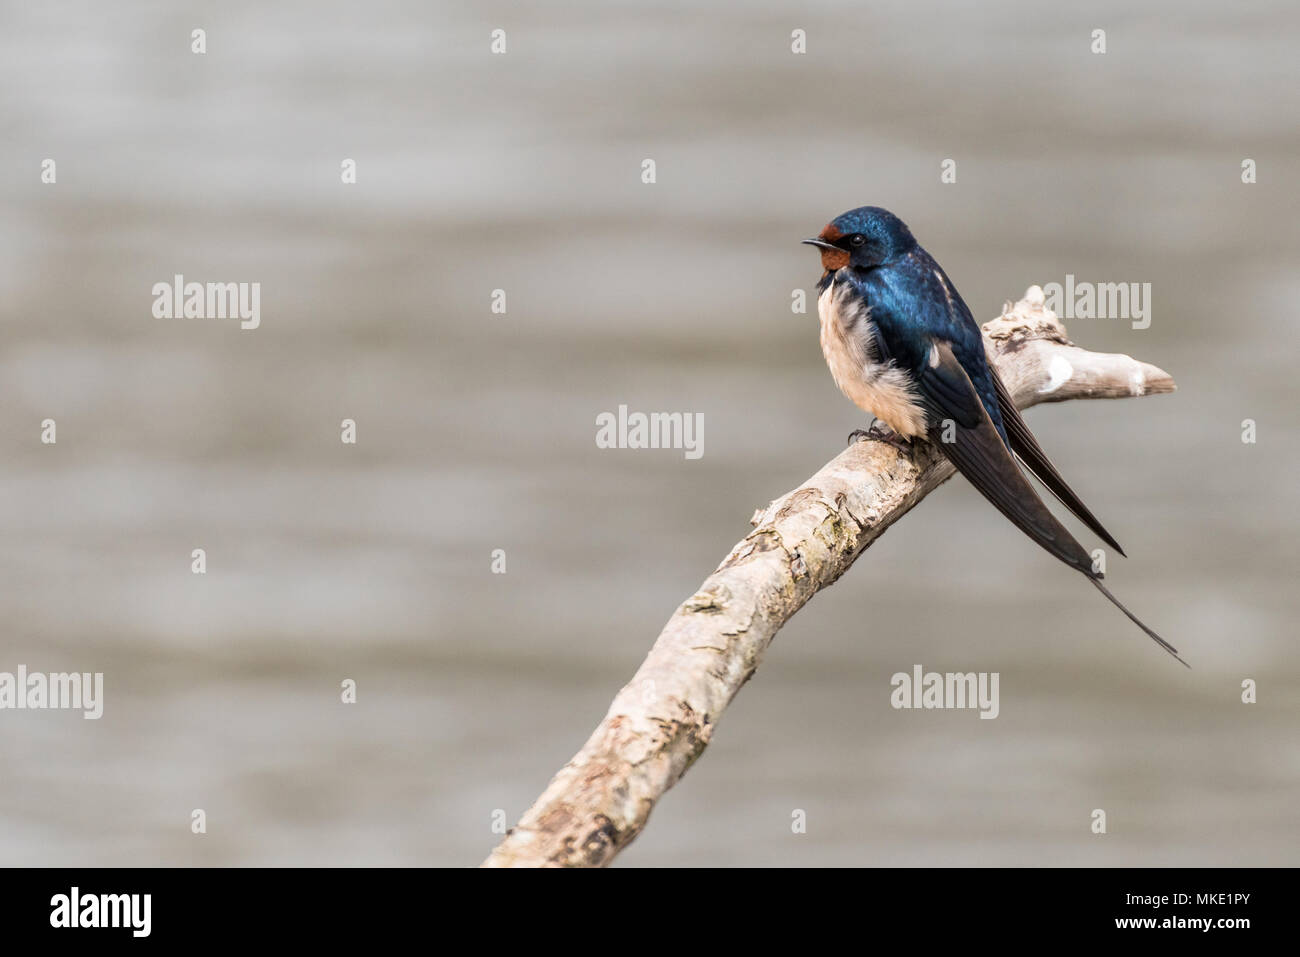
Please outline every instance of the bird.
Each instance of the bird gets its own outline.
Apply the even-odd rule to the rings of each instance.
[[[1024,421],[996,371],[987,361],[981,331],[964,301],[938,262],[919,244],[903,221],[883,207],[865,206],[847,211],[827,224],[816,237],[801,241],[819,249],[823,273],[817,285],[821,348],[838,389],[876,420],[870,430],[854,430],[849,442],[873,437],[907,451],[914,441],[930,441],[981,494],[1028,537],[1062,562],[1081,573],[1140,629],[1182,664],[1190,667],[1173,646],[1142,621],[1107,588],[1089,553],[1049,510],[1017,463],[1017,459],[1079,520],[1122,556],[1125,552],[1057,471]]]

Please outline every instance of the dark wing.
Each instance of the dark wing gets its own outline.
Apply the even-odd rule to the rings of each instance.
[[[954,465],[991,503],[1028,536],[1060,560],[1091,577],[1095,577],[1090,556],[1046,507],[1016,462],[979,399],[977,391],[947,342],[938,340],[933,347],[932,360],[923,364],[917,375],[918,385],[932,423],[930,438]],[[957,428],[949,430],[952,441],[945,441],[944,419],[951,419]]]
[[[1082,522],[1122,556],[1126,557],[1122,548],[1069,486],[1050,461],[1021,416],[995,369],[991,364],[989,370],[995,386],[1003,425],[1011,448],[1029,470]]]
[[[1049,511],[1019,467],[979,399],[977,391],[947,342],[939,341],[933,345],[932,361],[925,363],[918,375],[918,384],[932,421],[930,438],[965,477],[1014,524],[1048,552],[1085,575],[1109,601],[1177,660],[1186,665],[1176,649],[1123,605],[1101,582],[1102,575],[1092,568],[1091,557]],[[943,419],[951,419],[957,424],[951,441],[945,443]],[[1006,395],[999,383],[999,397]],[[962,424],[973,420],[973,427]]]

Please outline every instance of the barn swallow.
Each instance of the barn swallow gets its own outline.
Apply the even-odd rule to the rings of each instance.
[[[929,440],[1008,519],[1049,553],[1084,575],[1137,626],[1185,666],[1176,649],[1132,613],[1105,586],[1088,553],[1047,508],[1017,464],[1017,457],[1077,518],[1122,556],[1123,550],[1060,475],[1030,431],[985,354],[981,330],[947,275],[900,219],[881,207],[862,207],[842,214],[806,243],[819,248],[824,272],[818,284],[821,347],[835,383],[851,401],[889,427],[887,432],[854,432],[850,440],[866,434],[905,448],[915,439]]]

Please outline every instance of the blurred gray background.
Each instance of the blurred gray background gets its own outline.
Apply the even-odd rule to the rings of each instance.
[[[944,266],[981,322],[1034,282],[1152,282],[1152,326],[1078,318],[1067,326],[1081,346],[1133,354],[1170,370],[1181,389],[1170,397],[1038,407],[1029,416],[1046,449],[1131,554],[1109,566],[1113,589],[1181,648],[1196,670],[1185,671],[958,481],[934,494],[785,627],[697,765],[659,807],[622,865],[1297,864],[1297,397],[1295,387],[1298,14],[1293,3],[1101,3],[1076,13],[1032,3],[416,3],[4,3],[0,41],[0,399],[1,669],[105,671],[107,705],[98,723],[69,712],[0,712],[0,864],[475,865],[494,844],[493,811],[513,822],[586,738],[672,611],[746,533],[751,512],[813,473],[865,419],[834,389],[818,349],[815,313],[791,314],[791,290],[813,289],[820,267],[800,240],[848,207],[875,203],[895,210]],[[888,678],[913,666],[1001,672],[1001,716],[891,710]],[[151,286],[172,278],[262,283],[262,325],[153,319]],[[598,450],[594,417],[623,403],[635,410],[703,412],[705,452]],[[1109,812],[1109,834],[1089,833],[1092,808]],[[340,185],[341,159],[358,161],[358,185]],[[489,54],[489,31],[507,30],[508,54]],[[343,417],[358,421],[358,445],[338,441]],[[1245,677],[1259,681],[1259,704],[1239,702]],[[58,445],[39,443],[45,417],[58,420]],[[339,703],[342,679],[358,681],[358,704]],[[508,315],[489,312],[492,289],[507,290]],[[191,809],[207,811],[208,834],[190,834]],[[38,181],[45,157],[57,159],[57,186]],[[195,547],[207,549],[208,575],[189,572]],[[492,549],[506,549],[508,574],[490,573]],[[944,158],[958,161],[957,184],[939,183]],[[193,28],[207,30],[207,54],[189,52]],[[794,28],[807,30],[808,54],[789,52]],[[1108,53],[1090,53],[1092,29],[1107,30]],[[657,161],[658,183],[640,183],[642,159]],[[1240,182],[1245,157],[1258,162],[1258,184]],[[1258,443],[1240,442],[1244,418],[1258,421]],[[792,810],[807,811],[808,833],[791,834]]]

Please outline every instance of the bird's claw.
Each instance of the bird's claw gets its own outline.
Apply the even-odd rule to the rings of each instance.
[[[851,432],[846,443],[850,445],[856,442],[870,439],[883,442],[893,447],[904,454],[911,453],[911,444],[892,429],[885,425],[877,418],[867,430],[858,429]]]

